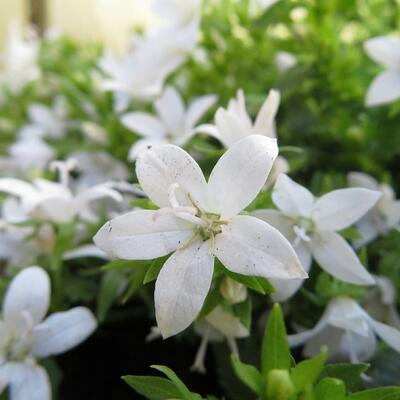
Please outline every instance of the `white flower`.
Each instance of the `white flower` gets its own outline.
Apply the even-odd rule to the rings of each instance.
[[[251,119],[246,109],[245,98],[243,90],[239,89],[236,98],[230,100],[227,109],[220,107],[215,114],[215,126],[207,124],[198,127],[198,131],[210,134],[218,139],[227,149],[243,138],[253,134],[262,135],[276,139],[275,122],[275,117],[277,113],[280,101],[280,93],[275,90],[271,90],[268,96],[260,110],[254,122]]]
[[[216,102],[216,96],[212,95],[203,96],[195,98],[186,109],[181,96],[173,87],[167,86],[162,95],[154,104],[157,113],[157,117],[145,112],[134,112],[128,113],[122,116],[122,123],[129,129],[144,137],[132,146],[129,152],[129,159],[134,161],[141,150],[158,143],[172,143],[181,146],[187,142],[195,133],[195,127],[199,120],[204,114]]]
[[[42,358],[63,353],[78,345],[89,337],[96,328],[97,324],[95,319],[89,309],[82,307],[77,307],[68,311],[55,313],[44,319],[48,309],[50,300],[50,281],[46,272],[38,267],[29,267],[20,272],[11,282],[4,299],[2,309],[3,319],[0,323],[0,394],[8,385],[11,400],[51,400],[51,394],[50,383],[45,369],[36,363],[36,358]]]
[[[364,362],[368,360],[374,355],[377,343],[376,336],[378,336],[392,348],[400,353],[400,331],[388,325],[382,323],[372,318],[357,302],[350,298],[344,297],[339,297],[331,301],[318,323],[313,329],[296,334],[288,336],[289,342],[291,346],[298,346],[306,343],[302,353],[307,357],[311,357],[317,355],[320,351],[321,346],[325,345],[328,346],[330,359],[337,361],[349,360],[354,363]]]
[[[164,23],[175,26],[191,24],[195,20],[199,20],[201,16],[201,10],[202,0],[157,0],[153,2],[153,8],[156,14],[162,17]]]
[[[61,178],[59,183],[39,178],[34,180],[33,184],[14,178],[0,178],[0,191],[5,192],[20,198],[21,208],[26,215],[32,218],[46,219],[56,222],[70,222],[77,216],[90,221],[96,221],[97,217],[90,208],[90,203],[96,200],[109,197],[117,201],[121,201],[122,197],[119,193],[109,187],[107,183],[96,185],[75,194],[71,190],[68,185],[68,177],[70,170],[74,168],[75,164],[70,161],[64,162],[54,162],[55,168],[59,169]]]
[[[239,318],[224,310],[221,306],[217,306],[201,321],[195,324],[195,330],[202,338],[201,342],[195,357],[191,370],[202,373],[206,373],[205,362],[206,353],[209,342],[222,342],[225,338],[231,351],[231,353],[238,355],[238,348],[235,339],[238,339],[248,337],[250,333],[246,327],[241,322]]]
[[[297,60],[295,56],[291,53],[284,51],[279,51],[275,56],[275,63],[280,72],[284,73],[285,72],[297,65]]]
[[[348,185],[354,187],[363,187],[372,190],[379,191],[382,195],[380,199],[374,207],[362,218],[356,223],[356,227],[362,237],[353,242],[354,246],[358,248],[369,243],[379,236],[385,234],[390,230],[399,226],[400,222],[400,201],[396,199],[395,193],[390,185],[384,184],[380,184],[372,177],[366,174],[359,172],[352,172],[348,174]]]
[[[396,36],[380,36],[367,40],[364,44],[364,48],[369,57],[379,64],[385,67],[387,69],[382,72],[373,80],[368,89],[365,101],[367,106],[375,106],[390,103],[400,98],[400,37]]]
[[[133,47],[127,55],[121,58],[118,58],[110,54],[106,54],[100,61],[100,66],[109,77],[101,85],[103,89],[114,92],[116,101],[115,107],[117,112],[121,112],[125,110],[129,104],[130,100],[149,101],[160,95],[166,78],[181,65],[185,62],[187,55],[192,49],[196,40],[197,35],[197,31],[190,27],[169,29],[167,32],[161,32],[146,38],[136,39]]]
[[[55,100],[52,107],[39,103],[31,104],[28,108],[28,114],[30,119],[30,123],[22,127],[21,131],[19,132],[19,136],[23,139],[29,139],[33,137],[45,137],[59,139],[64,137],[69,123],[66,120],[67,112],[65,100],[64,98],[59,96]]]
[[[155,304],[157,321],[164,338],[174,335],[189,326],[201,309],[211,284],[215,256],[232,272],[250,275],[287,279],[307,277],[294,251],[286,240],[276,229],[256,218],[239,214],[255,197],[262,187],[278,152],[276,140],[258,135],[254,135],[241,140],[223,155],[216,164],[207,183],[200,168],[193,158],[179,147],[172,145],[160,145],[140,154],[136,164],[136,173],[142,188],[152,202],[159,206],[160,210],[139,210],[120,216],[105,224],[95,236],[94,241],[98,246],[109,254],[118,258],[143,260],[156,258],[174,252],[161,269],[155,286]]]
[[[38,65],[38,57],[39,43],[36,38],[32,37],[29,40],[24,38],[23,30],[19,24],[14,21],[8,26],[8,36],[4,52],[0,56],[0,85],[6,85],[13,91],[19,91],[27,83],[39,77],[40,73]]]
[[[343,281],[360,285],[369,285],[374,284],[374,279],[363,266],[349,244],[336,232],[348,227],[358,220],[375,205],[380,197],[380,193],[362,188],[354,188],[335,190],[317,199],[304,187],[296,183],[286,175],[282,174],[278,178],[272,194],[272,199],[279,210],[255,210],[252,215],[270,223],[282,232],[292,244],[300,259],[305,270],[309,271],[312,257],[316,260],[320,267],[335,277]],[[276,301],[282,301],[294,294],[301,285],[303,281],[284,282],[277,280],[272,280],[277,292],[272,295]]]

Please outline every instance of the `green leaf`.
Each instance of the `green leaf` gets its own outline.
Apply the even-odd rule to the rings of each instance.
[[[211,289],[208,294],[206,298],[202,308],[197,318],[197,320],[201,320],[202,319],[206,316],[221,302],[222,296],[220,292],[219,287],[217,284],[216,286]]]
[[[124,260],[114,260],[106,264],[101,267],[101,270],[106,271],[112,270],[123,269],[135,268],[142,265],[146,264],[148,263],[144,261]]]
[[[296,365],[296,367],[292,369],[291,374],[291,378],[297,392],[301,392],[305,390],[307,386],[312,385],[317,379],[321,373],[328,354],[326,348],[322,350],[321,354],[317,356],[307,360],[305,360]]]
[[[166,256],[154,259],[146,273],[143,280],[143,284],[146,284],[155,280],[157,277],[162,267],[167,259],[168,259],[169,255]]]
[[[269,371],[273,369],[278,369],[289,370],[291,366],[291,359],[284,321],[280,306],[277,302],[273,307],[268,320],[266,327],[262,345],[261,358],[261,367],[262,375],[266,376]]]
[[[345,387],[343,382],[337,379],[333,378],[325,378],[320,381],[317,385],[315,389],[315,398],[319,400],[346,400],[346,394]]]
[[[224,267],[218,260],[215,264],[216,268],[222,269],[225,275],[229,276],[232,279],[247,286],[250,289],[262,294],[272,294],[275,290],[271,283],[267,279],[260,277],[248,276],[232,272]]]
[[[350,394],[347,400],[400,400],[400,387],[380,387],[382,388],[377,388],[365,390],[357,393]]]
[[[166,378],[146,376],[138,376],[129,375],[125,376],[122,376],[122,379],[137,392],[143,396],[150,400],[166,400],[175,398],[179,399],[181,395],[175,384]]]
[[[236,304],[232,306],[234,313],[239,319],[244,326],[250,331],[251,327],[252,313],[252,303],[251,298],[252,297],[248,296],[245,301]]]
[[[332,364],[326,365],[320,375],[320,379],[327,377],[336,378],[342,380],[345,384],[348,390],[354,390],[360,382],[360,375],[368,369],[369,365],[367,364],[354,364],[338,363],[336,364]]]
[[[252,390],[256,394],[260,395],[263,385],[263,379],[260,373],[257,368],[251,365],[243,363],[239,360],[237,355],[233,354],[231,356],[231,364],[237,377]]]
[[[153,368],[161,372],[167,376],[173,383],[178,391],[179,391],[180,395],[178,398],[182,398],[184,400],[194,400],[201,399],[201,397],[200,396],[189,391],[189,390],[186,386],[173,371],[169,368],[165,366],[159,365],[152,365],[151,368]]]
[[[148,269],[148,266],[144,265],[141,266],[134,269],[129,279],[129,285],[127,290],[126,291],[122,300],[123,303],[126,303],[129,299],[143,284],[143,280],[146,273]]]
[[[118,295],[119,288],[121,287],[121,283],[127,278],[116,271],[107,271],[103,276],[100,285],[98,297],[97,302],[97,309],[96,314],[98,319],[102,322],[105,318],[107,313],[111,307]]]

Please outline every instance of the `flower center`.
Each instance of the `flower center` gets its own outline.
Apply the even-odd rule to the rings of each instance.
[[[312,239],[309,235],[313,233],[314,228],[314,224],[312,220],[308,218],[303,217],[299,217],[295,222],[293,228],[293,230],[296,236],[292,243],[293,247],[297,247],[302,241],[308,242]]]
[[[172,214],[181,219],[193,223],[196,227],[194,235],[189,241],[190,243],[196,236],[200,235],[204,241],[211,239],[212,241],[212,249],[214,246],[215,236],[222,232],[222,226],[227,224],[229,221],[222,220],[220,215],[218,214],[207,212],[201,209],[192,199],[189,193],[186,195],[192,205],[181,205],[178,199],[177,191],[180,187],[178,183],[172,183],[168,189],[168,196],[171,207],[165,207],[158,210],[156,217],[159,215]],[[188,243],[185,243],[181,248],[187,247]]]

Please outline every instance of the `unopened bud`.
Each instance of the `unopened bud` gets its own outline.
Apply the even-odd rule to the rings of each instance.
[[[234,304],[242,302],[247,299],[247,290],[246,286],[228,277],[225,277],[220,287],[220,291],[225,300],[227,300],[230,304]]]
[[[277,369],[273,369],[268,373],[267,378],[267,394],[266,398],[269,400],[295,400],[295,389],[293,384],[290,378],[289,371]]]

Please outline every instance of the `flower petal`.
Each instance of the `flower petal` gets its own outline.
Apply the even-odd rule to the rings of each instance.
[[[217,95],[206,95],[197,98],[192,101],[188,108],[186,116],[186,128],[193,128],[204,114],[214,105],[217,99]]]
[[[97,327],[97,322],[91,311],[85,307],[76,307],[68,311],[55,313],[51,315],[42,323],[35,327],[33,334],[33,338],[32,353],[36,356],[42,358],[63,353],[78,345],[88,338]]]
[[[251,215],[264,221],[271,225],[275,228],[279,230],[290,242],[295,239],[295,234],[293,230],[293,224],[289,218],[284,214],[278,210],[268,209],[259,209],[252,212]]]
[[[229,218],[237,214],[247,206],[257,195],[265,183],[274,161],[278,154],[278,149],[276,140],[260,135],[251,135],[241,140],[232,146],[219,160],[211,173],[208,184],[211,211],[216,213],[221,214],[222,218]]]
[[[18,362],[12,362],[14,363],[9,363],[0,369],[1,373],[5,373],[9,375],[10,395],[10,399],[15,400],[51,400],[51,387],[47,373],[44,368],[37,365]]]
[[[33,320],[34,324],[39,323],[44,317],[49,307],[50,293],[50,281],[47,273],[41,267],[29,267],[18,273],[11,282],[6,293],[3,304],[3,311],[4,319],[13,319],[24,311],[28,311]]]
[[[210,241],[203,242],[200,238],[184,249],[176,251],[166,262],[160,272],[157,279],[155,289],[155,303],[157,323],[164,339],[180,332],[189,326],[197,316],[201,309],[210,287],[212,279],[214,261],[214,257],[210,254]]]
[[[133,112],[122,115],[121,120],[122,124],[127,128],[142,136],[149,137],[161,137],[165,136],[165,128],[160,120],[152,115],[144,112]]]
[[[222,232],[216,236],[216,240],[214,254],[228,269],[234,272],[246,275],[286,279],[307,278],[307,275],[302,266],[295,252],[290,244],[284,236],[276,229],[265,222],[250,216],[236,216],[226,225],[222,227]]]
[[[380,192],[370,190],[362,188],[350,188],[346,189],[335,190],[324,195],[316,201],[312,215],[312,218],[315,222],[318,230],[340,230],[348,227],[357,221],[375,205],[381,196]]]
[[[392,348],[398,352],[400,352],[400,331],[388,325],[382,323],[371,318],[370,317],[369,323],[378,336],[386,343]]]
[[[348,185],[351,187],[360,187],[372,190],[379,190],[379,186],[377,181],[371,176],[367,174],[360,172],[359,172],[353,171],[355,172],[351,172],[347,175]]]
[[[30,197],[34,197],[38,195],[37,190],[30,184],[21,180],[13,178],[0,178],[0,192],[8,193],[21,198]]]
[[[224,336],[234,338],[243,338],[249,336],[249,332],[247,328],[242,324],[239,318],[228,312],[224,310],[221,306],[216,306],[204,319],[214,328],[221,332]]]
[[[275,117],[277,113],[279,107],[280,101],[280,92],[276,90],[270,90],[268,96],[258,114],[255,121],[254,126],[255,131],[260,134],[263,134],[270,137],[275,137],[275,132],[274,127]]]
[[[398,68],[400,65],[400,38],[391,36],[380,36],[367,40],[364,44],[364,49],[370,58],[376,62],[389,68]]]
[[[137,210],[117,217],[107,223],[98,231],[93,240],[97,246],[111,256],[124,259],[143,260],[157,258],[168,254],[176,249],[190,239],[193,234],[193,224],[178,218],[173,215],[161,214],[159,212],[150,210]]]
[[[182,205],[193,206],[192,201],[204,207],[205,198],[207,190],[206,182],[203,173],[195,160],[185,150],[173,145],[160,145],[152,148],[139,154],[136,165],[136,173],[139,181],[144,191],[154,203],[161,207],[170,207],[168,192],[171,184],[178,183],[180,188],[175,192],[179,202]],[[190,194],[190,199],[187,195]]]
[[[128,160],[131,161],[135,161],[140,153],[140,152],[148,150],[154,146],[162,144],[167,144],[167,142],[164,138],[160,137],[154,137],[150,138],[146,138],[140,139],[134,142],[130,148],[128,154]]]
[[[295,216],[293,217],[302,216],[309,217],[311,213],[314,203],[314,196],[304,187],[295,182],[285,174],[282,174],[278,176],[272,195],[272,198],[276,206],[283,212],[289,216]]]
[[[343,281],[360,285],[372,285],[376,283],[373,278],[363,266],[354,251],[346,241],[338,234],[334,232],[321,232],[317,235],[313,236],[312,240],[310,244],[312,253],[319,266],[335,277]]]
[[[184,123],[185,107],[183,103],[181,95],[177,91],[176,89],[170,86],[167,86],[164,91],[162,95],[159,99],[155,101],[154,105],[157,111],[157,112],[167,128],[169,133],[176,133],[180,131],[184,128]]]
[[[294,295],[300,288],[304,284],[304,280],[302,279],[282,280],[280,279],[270,279],[271,284],[275,287],[275,292],[271,294],[272,300],[279,302],[285,301]],[[309,250],[304,243],[300,243],[295,249],[295,250],[304,269],[308,273],[311,266],[311,254]]]
[[[386,104],[394,101],[400,98],[400,72],[389,70],[381,73],[372,81],[368,89],[366,96],[365,102],[366,106],[376,106]]]

